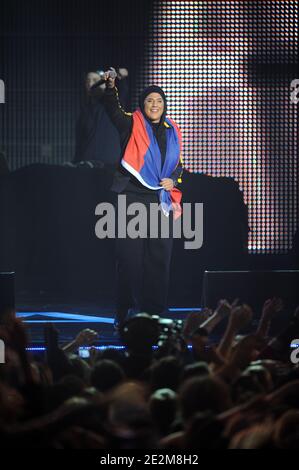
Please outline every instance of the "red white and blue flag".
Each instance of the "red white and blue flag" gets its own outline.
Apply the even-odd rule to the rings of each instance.
[[[168,216],[170,210],[173,210],[175,220],[181,215],[182,211],[180,203],[182,196],[180,189],[174,188],[170,191],[165,190],[159,183],[164,178],[169,178],[177,166],[180,161],[182,142],[181,133],[176,123],[171,118],[165,118],[163,125],[167,128],[166,137],[166,154],[164,163],[162,167],[161,153],[151,125],[144,117],[139,109],[133,113],[133,127],[132,132],[121,161],[122,166],[141,182],[147,188],[160,191],[160,201],[161,207],[165,215]]]

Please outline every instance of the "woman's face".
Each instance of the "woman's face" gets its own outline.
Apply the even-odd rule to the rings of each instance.
[[[145,99],[144,102],[144,111],[147,117],[150,121],[154,123],[158,123],[159,122],[164,110],[164,101],[161,95],[158,93],[152,92],[154,93],[150,93]]]

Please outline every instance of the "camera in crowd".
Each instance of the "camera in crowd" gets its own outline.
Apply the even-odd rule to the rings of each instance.
[[[140,313],[127,320],[120,331],[121,339],[130,352],[144,353],[152,351],[153,347],[157,347],[157,354],[173,353],[182,347],[183,343],[182,332],[183,320],[174,320],[163,318],[145,313]]]

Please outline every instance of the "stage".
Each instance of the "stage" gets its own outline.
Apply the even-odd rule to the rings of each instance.
[[[98,333],[99,337],[94,346],[100,349],[110,347],[123,347],[114,326],[114,306],[102,305],[90,302],[71,304],[73,303],[58,303],[50,300],[42,302],[37,302],[28,298],[17,305],[17,317],[22,319],[26,326],[29,342],[29,350],[42,352],[45,350],[44,343],[44,328],[46,324],[52,323],[59,332],[59,344],[62,346],[72,341],[79,332],[86,328],[92,329]],[[188,307],[170,307],[164,317],[171,320],[184,320],[189,313],[193,311],[200,312],[202,308],[190,306]]]

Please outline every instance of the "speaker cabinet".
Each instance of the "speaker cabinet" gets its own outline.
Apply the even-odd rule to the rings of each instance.
[[[9,309],[15,309],[15,290],[14,286],[15,272],[0,272],[0,321],[1,319],[1,315],[4,310]]]
[[[241,303],[247,303],[255,309],[260,309],[266,299],[273,297],[281,297],[287,309],[291,309],[299,305],[299,270],[275,270],[273,271],[205,271],[203,280],[202,303],[205,307],[215,308],[220,299],[225,299],[232,301],[237,297]]]

